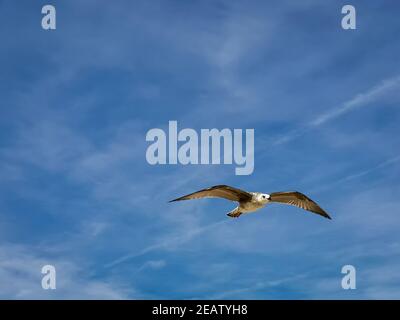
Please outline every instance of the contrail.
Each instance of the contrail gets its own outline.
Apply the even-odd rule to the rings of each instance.
[[[377,165],[365,170],[349,175],[338,180],[328,185],[319,187],[319,188],[314,190],[315,193],[322,192],[322,191],[330,189],[338,185],[366,175],[391,165],[400,161],[400,155],[399,155],[382,162]]]
[[[350,175],[339,180],[334,184],[336,184],[341,183],[361,177],[380,169],[381,169],[397,162],[400,161],[400,155],[398,156],[397,156],[388,160],[384,161],[379,164],[378,165],[366,170],[360,172],[355,174]]]
[[[360,94],[356,96],[352,99],[346,102],[340,107],[336,108],[329,112],[316,117],[313,121],[308,124],[311,126],[319,126],[323,124],[355,109],[363,106],[374,101],[391,90],[397,88],[400,84],[400,76],[390,79],[384,81],[367,92]]]
[[[170,247],[184,243],[188,241],[194,237],[199,235],[215,227],[219,226],[228,222],[228,220],[223,220],[218,222],[204,226],[193,229],[181,236],[177,236],[165,241],[160,242],[149,246],[141,250],[141,251],[125,255],[105,265],[105,268],[110,268],[136,257],[141,256],[149,252]]]
[[[398,90],[400,86],[400,76],[396,76],[396,77],[382,81],[382,82],[366,92],[357,95],[336,108],[318,116],[300,128],[292,130],[282,137],[276,139],[272,144],[279,145],[288,142],[300,136],[313,129],[321,126],[328,122],[333,120],[356,109],[373,102],[380,98],[392,90]]]

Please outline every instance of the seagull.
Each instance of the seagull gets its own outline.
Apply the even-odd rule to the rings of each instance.
[[[331,220],[331,218],[318,204],[303,194],[297,191],[292,191],[276,192],[268,194],[257,192],[249,192],[225,185],[218,185],[203,189],[170,201],[168,202],[205,198],[222,198],[233,201],[238,202],[238,206],[227,214],[229,217],[236,218],[245,213],[253,212],[263,207],[269,203],[282,203],[292,205],[317,214]]]

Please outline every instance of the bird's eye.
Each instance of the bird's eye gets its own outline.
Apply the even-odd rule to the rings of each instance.
[[[267,197],[264,195],[261,197],[265,199]]]

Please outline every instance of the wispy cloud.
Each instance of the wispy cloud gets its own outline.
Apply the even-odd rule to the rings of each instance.
[[[391,165],[395,164],[400,161],[400,156],[395,156],[397,157],[394,157],[384,161],[373,167],[347,176],[343,178],[338,180],[335,184],[339,184],[351,180],[365,176],[376,171],[387,167]]]
[[[35,252],[34,248],[30,248],[19,245],[2,245],[0,248],[0,281],[2,284],[0,292],[0,298],[5,299],[123,299],[128,297],[128,295],[134,296],[134,292],[133,288],[123,288],[107,281],[96,280],[83,276],[83,274],[89,275],[84,269],[85,266],[60,258],[48,258]],[[44,290],[41,286],[41,282],[43,275],[41,272],[42,267],[48,264],[54,265],[56,269],[56,290]]]
[[[142,271],[146,269],[151,269],[155,270],[160,269],[166,266],[166,264],[167,264],[165,260],[148,260],[150,261],[146,261],[137,271]]]
[[[345,102],[342,106],[336,108],[324,114],[318,116],[309,123],[309,126],[313,127],[317,127],[322,125],[329,121],[331,121],[338,117],[343,115],[356,109],[367,105],[371,103],[376,101],[381,98],[385,95],[391,92],[397,92],[400,87],[400,76],[385,80],[368,91],[357,95],[350,100]]]
[[[258,293],[265,296],[269,296],[273,295],[274,291],[278,290],[281,295],[297,293],[294,292],[290,292],[288,288],[286,292],[285,292],[280,289],[283,286],[289,284],[293,285],[297,281],[306,279],[309,275],[308,273],[304,273],[273,280],[265,281],[260,281],[250,286],[222,292],[216,294],[212,294],[207,297],[207,299],[226,299],[239,298],[244,295],[248,295],[257,297]]]
[[[351,174],[343,176],[339,178],[332,182],[324,184],[310,190],[310,192],[315,193],[322,193],[327,190],[329,190],[350,181],[358,179],[373,173],[391,166],[399,162],[400,160],[400,156],[396,156],[389,159],[383,161],[373,166],[363,170],[351,173]]]
[[[395,76],[397,77],[387,79],[364,93],[358,94],[351,99],[345,102],[341,105],[327,112],[317,116],[309,122],[303,125],[300,124],[300,127],[289,132],[283,136],[274,140],[274,145],[279,145],[290,141],[304,134],[309,131],[322,126],[327,123],[336,119],[346,114],[368,105],[372,103],[379,102],[378,100],[383,98],[387,95],[398,92],[400,88],[400,76]]]
[[[188,231],[184,231],[184,235],[173,236],[149,246],[144,248],[138,252],[131,253],[123,256],[105,265],[105,268],[109,268],[114,267],[129,260],[143,255],[153,251],[169,249],[172,250],[178,246],[190,240],[195,237],[205,233],[219,226],[228,222],[227,220],[223,220],[212,224],[192,229]]]

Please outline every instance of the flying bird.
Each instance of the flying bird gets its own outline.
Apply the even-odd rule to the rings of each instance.
[[[295,191],[273,192],[275,193],[268,194],[257,192],[249,192],[225,185],[219,185],[204,189],[198,191],[178,198],[168,202],[205,198],[222,198],[233,201],[238,202],[238,206],[227,214],[230,217],[236,218],[243,214],[255,211],[263,207],[269,203],[280,203],[292,205],[320,215],[328,219],[332,218],[315,202],[302,193]]]

